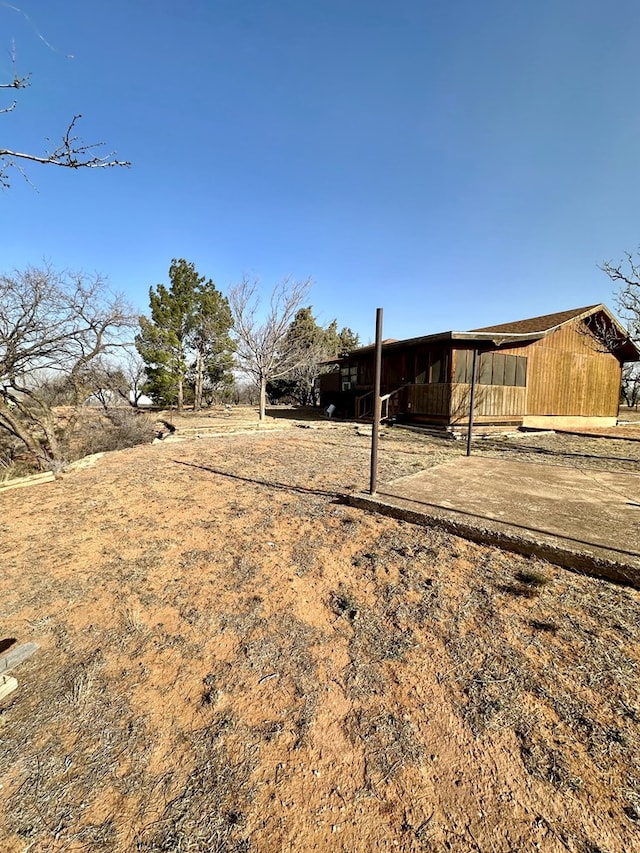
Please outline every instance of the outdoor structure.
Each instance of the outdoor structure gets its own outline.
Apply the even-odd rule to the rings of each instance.
[[[395,417],[398,421],[435,424],[449,427],[464,424],[469,416],[474,357],[476,352],[474,419],[477,424],[520,425],[541,428],[615,425],[618,412],[623,362],[640,361],[640,351],[605,305],[601,304],[464,332],[449,331],[405,340],[383,341],[381,388],[384,416]],[[320,377],[321,406],[335,405],[336,415],[349,418],[372,417],[375,347],[365,346],[329,363],[334,369]]]

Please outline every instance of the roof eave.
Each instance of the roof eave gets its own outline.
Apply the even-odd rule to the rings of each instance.
[[[444,332],[436,333],[429,335],[382,343],[383,351],[425,344],[455,341],[499,346],[511,343],[522,343],[537,340],[544,336],[546,332],[522,333],[508,333],[456,331],[451,330]],[[375,350],[375,345],[367,345],[351,352],[344,356],[323,361],[322,364],[337,364],[347,358],[353,358],[370,353]]]
[[[637,362],[640,361],[640,348],[635,343],[635,342],[629,339],[622,345],[613,352],[620,358],[621,363]]]

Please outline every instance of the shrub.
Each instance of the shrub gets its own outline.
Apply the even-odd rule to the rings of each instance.
[[[125,408],[110,409],[106,414],[87,420],[83,423],[70,454],[71,458],[78,459],[90,454],[124,449],[138,445],[151,442],[155,436],[154,418],[148,414]]]

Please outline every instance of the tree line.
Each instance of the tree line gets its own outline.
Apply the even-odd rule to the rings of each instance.
[[[123,414],[123,403],[135,408],[145,394],[159,407],[183,409],[187,404],[197,410],[217,402],[238,400],[241,374],[256,388],[260,418],[265,418],[267,398],[310,404],[317,403],[315,381],[324,368],[322,362],[358,346],[358,337],[348,328],[339,329],[335,320],[323,327],[305,303],[311,282],[285,279],[274,288],[263,305],[259,282],[245,279],[225,294],[184,259],[173,259],[169,269],[169,283],[149,288],[149,315],[138,316],[121,296],[111,294],[103,278],[57,272],[50,267],[31,268],[0,277],[0,475],[4,459],[26,453],[39,470],[57,470],[69,460],[76,427],[88,402],[97,403],[115,430],[125,431],[134,444],[140,431]]]
[[[129,403],[134,411],[144,393],[159,407],[200,408],[219,402],[238,400],[241,375],[259,404],[259,418],[264,418],[268,399],[317,404],[317,378],[331,360],[358,347],[358,336],[346,327],[339,329],[336,320],[321,326],[307,302],[311,281],[284,279],[265,295],[257,281],[245,278],[225,294],[184,259],[173,259],[169,269],[169,283],[149,288],[149,315],[138,316],[121,296],[113,295],[101,277],[60,273],[47,266],[0,276],[0,468],[16,454],[27,454],[34,466],[46,471],[61,468],[71,457],[75,429],[89,400],[99,404],[112,431],[132,443],[149,437],[140,424],[123,414]],[[640,344],[640,265],[630,253],[621,264],[605,263],[602,269],[619,288],[616,299],[619,314],[628,325],[630,339]],[[637,405],[640,399],[640,373],[637,362],[624,368],[622,392],[629,406]]]
[[[174,259],[169,268],[169,285],[160,284],[149,289],[150,316],[139,317],[139,331],[135,338],[135,347],[144,364],[146,379],[141,389],[158,405],[174,406],[180,411],[187,402],[196,410],[231,398],[238,371],[252,379],[258,391],[260,419],[264,418],[267,400],[285,399],[303,405],[314,405],[317,401],[317,379],[323,369],[322,362],[359,346],[358,336],[348,328],[339,329],[336,320],[324,327],[317,322],[310,306],[303,306],[312,282],[286,278],[275,286],[264,304],[258,281],[245,278],[224,296],[211,280],[199,275],[192,263]]]

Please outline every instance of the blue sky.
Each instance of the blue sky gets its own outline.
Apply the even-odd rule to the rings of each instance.
[[[100,272],[140,310],[147,309],[149,286],[166,281],[172,257],[185,257],[224,291],[244,274],[259,276],[266,290],[285,275],[315,280],[310,300],[319,319],[353,327],[365,342],[373,337],[376,306],[384,307],[384,336],[400,338],[448,329],[465,329],[604,301],[612,305],[612,287],[597,265],[640,244],[640,109],[640,4],[635,0],[538,0],[534,3],[507,0],[119,0],[101,3],[91,0],[0,2],[0,72],[6,81],[13,73],[9,55],[14,42],[19,73],[31,72],[31,88],[19,94],[17,110],[1,117],[6,146],[36,151],[60,135],[75,112],[84,114],[78,129],[86,142],[105,140],[132,169],[76,172],[33,165],[27,170],[36,190],[15,173],[11,188],[1,193],[0,247],[3,271],[47,260],[57,267]]]

